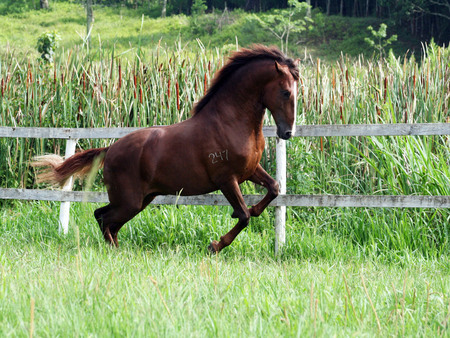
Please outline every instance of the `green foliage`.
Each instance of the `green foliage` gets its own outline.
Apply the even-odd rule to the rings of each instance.
[[[4,0],[0,6],[0,15],[15,14],[23,13],[31,8],[32,8],[32,1],[28,0]]]
[[[62,39],[61,38],[58,33],[54,31],[55,32],[48,32],[41,35],[38,39],[37,45],[37,49],[40,54],[42,60],[47,63],[52,63],[56,48],[57,50],[59,43],[58,41]]]
[[[214,35],[216,28],[216,20],[217,16],[213,14],[205,15],[205,12],[207,8],[205,0],[194,0],[191,8],[190,27],[191,33],[195,36],[210,35]]]
[[[117,249],[106,246],[92,214],[97,204],[74,203],[71,207],[71,223],[68,235],[57,234],[59,203],[43,202],[16,202],[0,209],[2,244],[0,248],[1,283],[0,298],[0,336],[71,336],[75,332],[80,336],[128,336],[132,337],[169,336],[216,337],[226,332],[231,337],[295,336],[361,336],[414,336],[435,337],[448,335],[449,256],[428,257],[407,249],[387,248],[384,243],[373,238],[371,234],[376,231],[388,233],[396,243],[408,230],[412,233],[421,219],[401,219],[407,211],[351,211],[350,225],[342,222],[347,209],[289,208],[286,251],[279,259],[273,256],[273,228],[268,221],[273,217],[266,213],[253,220],[230,247],[219,255],[209,256],[205,249],[211,239],[216,239],[233,225],[228,207],[151,206],[123,228],[119,234],[121,247]],[[350,232],[345,237],[343,228]]]
[[[207,9],[206,1],[204,0],[194,0],[192,4],[191,11],[192,16],[196,16],[204,14]]]
[[[211,36],[216,34],[217,30],[217,15],[213,14],[205,14],[207,15],[191,16],[189,19],[189,28],[191,35],[196,37]]]
[[[287,53],[289,46],[289,42],[295,33],[300,33],[306,30],[307,24],[312,22],[312,19],[307,16],[307,11],[310,7],[307,3],[296,0],[288,0],[288,9],[278,9],[266,14],[257,17],[262,27],[274,35],[279,41],[281,49],[286,53]]]
[[[91,51],[99,48],[100,44],[103,49],[114,49],[118,54],[138,46],[156,48],[160,42],[172,47],[180,37],[184,43],[189,43],[199,38],[207,46],[220,48],[228,44],[247,46],[253,43],[261,43],[269,45],[280,45],[281,41],[267,29],[261,26],[260,20],[271,13],[248,13],[241,10],[226,11],[222,12],[218,10],[197,16],[195,22],[191,16],[178,15],[154,19],[147,16],[154,10],[160,15],[160,9],[137,10],[126,7],[95,7],[96,21],[92,32]],[[0,50],[6,49],[8,45],[13,45],[17,52],[38,57],[35,47],[37,37],[47,31],[58,31],[62,37],[60,43],[61,49],[70,49],[83,42],[82,38],[86,23],[86,15],[82,6],[73,3],[61,2],[52,2],[52,12],[44,11],[31,11],[16,15],[3,16],[0,21]],[[297,58],[307,49],[314,56],[334,62],[342,53],[356,56],[369,50],[363,39],[368,35],[364,32],[369,24],[377,28],[380,22],[374,18],[361,19],[336,16],[325,16],[316,10],[311,12],[314,22],[307,22],[305,31],[291,33],[289,39],[290,53],[294,53]],[[405,43],[408,37],[399,32],[399,42],[392,45],[393,49],[398,56],[409,50],[415,50],[418,56],[422,47],[420,43],[414,41]],[[144,19],[141,35],[140,33],[143,13]],[[301,13],[300,18],[304,17],[305,13]],[[23,30],[30,33],[23,35]],[[94,52],[92,58],[97,56]]]
[[[376,51],[383,58],[386,54],[386,48],[390,45],[397,40],[397,35],[393,35],[388,38],[387,35],[387,25],[383,23],[380,26],[378,32],[371,26],[366,27],[370,32],[373,38],[367,37],[365,39],[366,43]]]

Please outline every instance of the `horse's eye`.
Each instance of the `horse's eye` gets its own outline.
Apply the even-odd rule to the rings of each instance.
[[[281,92],[283,97],[286,99],[290,99],[289,98],[291,94],[290,93],[290,91],[286,90],[282,90],[282,92]]]

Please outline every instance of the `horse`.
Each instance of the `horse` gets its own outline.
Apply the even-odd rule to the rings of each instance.
[[[276,123],[278,137],[287,140],[295,133],[295,126],[297,95],[297,83],[299,79],[298,62],[286,56],[275,47],[255,45],[233,52],[223,67],[216,73],[206,94],[193,107],[190,118],[170,126],[153,126],[135,131],[121,138],[108,147],[85,150],[64,160],[56,155],[46,155],[35,158],[33,166],[42,168],[37,181],[63,185],[73,174],[86,175],[95,162],[100,162],[104,169],[103,176],[110,203],[94,211],[94,216],[107,243],[118,247],[118,233],[122,226],[143,210],[157,195],[200,195],[220,190],[233,208],[231,218],[237,218],[237,224],[218,241],[212,241],[208,247],[210,253],[217,253],[231,244],[236,237],[249,223],[250,218],[259,216],[264,210],[279,194],[279,184],[259,164],[265,145],[262,128],[266,108],[270,111]],[[247,209],[239,186],[246,179],[268,190],[260,202]]]

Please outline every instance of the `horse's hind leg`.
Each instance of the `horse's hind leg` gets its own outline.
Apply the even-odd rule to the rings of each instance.
[[[145,197],[142,202],[136,198],[134,204],[132,199],[126,199],[119,205],[114,206],[111,204],[98,209],[94,213],[95,217],[99,225],[106,242],[117,247],[118,247],[118,241],[117,236],[119,231],[124,224],[135,216],[147,206],[156,196],[148,195],[150,196]]]
[[[105,239],[105,241],[111,244],[115,244],[109,228],[110,227],[105,227],[103,219],[104,214],[110,210],[110,204],[95,210],[94,213],[95,218],[99,225],[101,231]]]
[[[142,210],[141,206],[135,207],[126,204],[117,206],[110,204],[106,206],[96,210],[94,213],[96,219],[99,224],[101,230],[106,242],[117,247],[118,245],[117,235],[120,229],[125,223],[131,219],[138,213]]]

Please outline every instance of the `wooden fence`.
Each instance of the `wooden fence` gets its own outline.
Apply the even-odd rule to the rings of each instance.
[[[286,206],[309,207],[375,207],[390,208],[394,207],[407,208],[450,208],[450,196],[422,196],[414,195],[406,196],[398,195],[394,196],[376,195],[286,195],[286,142],[277,138],[276,151],[276,178],[280,184],[280,194],[270,205],[276,207],[275,220],[276,231],[275,246],[276,253],[285,242],[285,224]],[[297,126],[296,137],[359,136],[387,136],[450,135],[450,124],[444,123],[430,123],[428,124],[386,124],[364,125],[317,125]],[[52,128],[0,127],[0,137],[13,138],[47,138],[66,139],[66,156],[74,155],[77,139],[108,139],[119,138],[139,128]],[[70,202],[95,202],[108,203],[107,193],[95,192],[79,192],[71,191],[72,180],[60,191],[46,190],[22,189],[0,188],[0,199],[34,200],[61,201],[60,222],[60,229],[66,233],[68,229]],[[220,193],[195,196],[159,196],[151,203],[156,204],[203,205],[229,205],[225,198]],[[257,195],[245,195],[244,199],[248,205],[256,204],[262,197]],[[264,137],[276,137],[276,127],[263,127]]]

